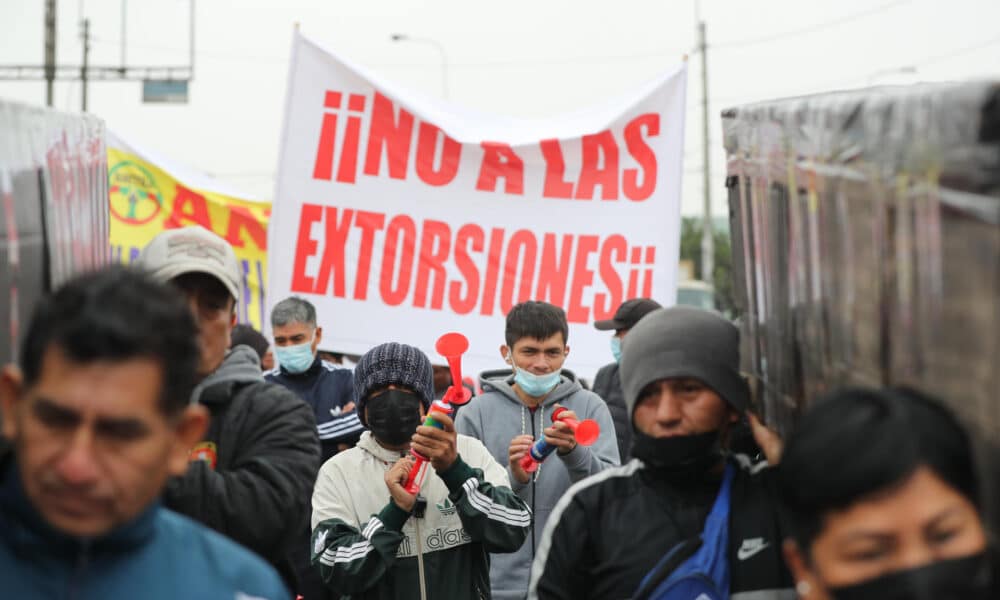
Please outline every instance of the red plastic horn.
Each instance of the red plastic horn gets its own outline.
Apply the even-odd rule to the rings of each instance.
[[[461,376],[461,356],[468,349],[469,343],[465,336],[456,332],[443,334],[436,342],[435,347],[436,351],[447,359],[451,373],[453,382],[441,400],[436,400],[432,403],[431,410],[452,416],[454,412],[453,406],[460,406],[468,403],[471,398],[471,391],[463,386]],[[411,448],[411,453],[416,461],[408,474],[404,487],[407,492],[416,496],[422,486],[429,467],[429,460]],[[443,426],[428,414],[425,418],[423,425],[441,428]]]
[[[468,350],[469,344],[468,340],[463,334],[456,332],[450,332],[439,337],[435,345],[435,350],[447,360],[452,378],[452,385],[447,391],[443,400],[453,405],[460,406],[468,403],[472,395],[471,391],[462,384],[461,356]]]
[[[582,421],[562,416],[562,413],[567,410],[565,407],[559,407],[553,412],[552,417],[553,422],[560,421],[567,424],[574,432],[575,438],[577,443],[583,446],[590,446],[597,440],[600,434],[600,428],[598,423],[592,419],[586,419]]]

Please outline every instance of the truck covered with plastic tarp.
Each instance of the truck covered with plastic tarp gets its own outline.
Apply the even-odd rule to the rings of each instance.
[[[735,292],[740,317],[743,369],[752,376],[757,399],[770,424],[787,432],[809,402],[823,392],[842,385],[909,385],[945,399],[979,440],[981,465],[994,488],[991,505],[1000,505],[996,474],[1000,467],[1000,211],[1000,82],[970,82],[866,89],[779,100],[728,109],[723,114]]]
[[[36,303],[42,295],[76,273],[105,264],[109,261],[107,164],[104,121],[89,115],[67,113],[0,100],[0,365],[16,360],[24,330]]]

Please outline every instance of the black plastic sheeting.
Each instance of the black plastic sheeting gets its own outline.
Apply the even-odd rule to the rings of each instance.
[[[732,108],[723,112],[736,298],[743,337],[743,369],[753,377],[757,401],[769,424],[787,433],[799,414],[820,393],[842,385],[909,385],[941,397],[956,411],[976,437],[984,476],[993,488],[988,506],[1000,506],[1000,229],[1000,82],[972,82],[880,88],[801,97]]]
[[[39,298],[74,274],[109,262],[107,161],[104,122],[90,115],[64,113],[0,100],[0,365],[16,360],[21,339],[33,309]]]

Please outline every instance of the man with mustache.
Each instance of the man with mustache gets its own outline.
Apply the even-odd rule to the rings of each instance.
[[[316,422],[312,409],[289,389],[264,381],[257,354],[247,345],[228,349],[242,292],[240,269],[233,248],[217,234],[197,225],[160,232],[144,249],[137,263],[156,279],[182,291],[198,329],[199,360],[197,370],[199,381],[189,400],[206,408],[212,416],[209,427],[192,452],[188,470],[169,482],[163,496],[167,507],[207,525],[262,556],[278,569],[292,589],[300,588],[290,557],[296,543],[303,543],[296,535],[309,520],[308,500],[319,466],[320,450]]]
[[[19,356],[20,368],[10,364],[0,374],[0,397],[4,432],[13,449],[0,456],[0,579],[4,598],[142,598],[150,600],[198,598],[245,598],[288,599],[289,595],[275,571],[256,555],[203,526],[161,507],[158,499],[168,479],[187,471],[189,449],[202,435],[209,420],[205,407],[188,404],[195,383],[198,358],[195,323],[178,293],[133,270],[116,267],[74,279],[39,304],[27,329]]]

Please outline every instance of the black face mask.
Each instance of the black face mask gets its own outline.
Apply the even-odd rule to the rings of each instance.
[[[828,589],[833,600],[993,600],[997,598],[993,579],[996,575],[988,553],[984,551],[964,558],[938,561],[921,567],[891,573],[854,585]]]
[[[641,460],[650,469],[661,472],[665,475],[692,476],[703,474],[720,461],[722,456],[720,435],[718,431],[689,435],[661,438],[649,436],[639,431],[634,431],[632,454]]]
[[[390,389],[367,401],[367,419],[369,428],[376,439],[390,445],[397,446],[408,442],[421,422],[420,410],[421,400],[414,394],[403,390]]]

